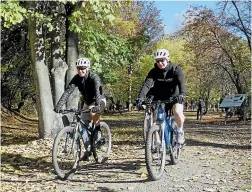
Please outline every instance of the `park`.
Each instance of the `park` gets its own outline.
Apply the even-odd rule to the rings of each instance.
[[[192,4],[183,14],[183,24],[175,32],[167,34],[160,13],[154,1],[109,1],[92,0],[88,1],[1,1],[1,191],[67,191],[137,191],[141,192],[152,191],[183,191],[188,192],[203,191],[216,192],[251,191],[251,31],[250,27],[251,19],[250,11],[251,5],[249,1],[217,1],[214,8],[205,7],[199,4]],[[82,160],[76,172],[71,178],[64,180],[58,178],[52,163],[52,150],[55,137],[64,126],[61,113],[55,113],[55,107],[73,77],[77,74],[76,59],[85,57],[90,59],[90,70],[98,74],[102,83],[103,94],[107,101],[107,105],[101,119],[109,125],[112,137],[111,155],[105,163],[95,163],[94,158],[87,162]],[[185,133],[185,143],[180,164],[171,165],[167,156],[163,177],[157,181],[150,181],[145,160],[143,132],[145,111],[136,108],[136,98],[147,75],[157,62],[153,56],[157,49],[168,49],[171,62],[183,70],[186,92],[183,104],[185,119],[184,129]],[[68,109],[80,108],[82,97],[76,88],[62,107]],[[199,111],[199,102],[204,107]]]

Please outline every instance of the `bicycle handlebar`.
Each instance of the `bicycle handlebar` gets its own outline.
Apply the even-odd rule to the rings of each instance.
[[[141,104],[142,108],[138,110],[145,110],[151,107],[156,105],[157,103],[157,105],[164,104],[168,104],[172,103],[176,101],[177,97],[173,97],[168,100],[162,100],[152,101],[152,97],[151,99],[149,98],[148,98]]]
[[[169,104],[174,102],[175,100],[176,102],[177,97],[172,97],[171,99],[167,100],[159,100],[155,101],[149,100],[148,99],[144,102],[141,104],[143,105],[158,104]]]
[[[80,114],[82,111],[84,113],[91,112],[92,109],[88,109],[84,110],[80,109],[62,109],[58,111],[60,112],[59,113],[65,114],[70,112],[71,113],[76,113]]]

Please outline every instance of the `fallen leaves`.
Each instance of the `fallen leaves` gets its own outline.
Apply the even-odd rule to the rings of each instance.
[[[87,189],[91,191],[137,191],[138,181],[141,181],[142,186],[150,186],[139,192],[146,192],[150,189],[157,189],[152,191],[184,191],[188,192],[201,191],[211,192],[242,191],[251,191],[250,178],[251,172],[250,168],[251,156],[251,151],[245,146],[250,145],[251,140],[247,136],[250,131],[250,126],[246,126],[238,124],[234,126],[230,125],[223,126],[220,122],[211,124],[210,118],[205,121],[195,122],[193,118],[185,123],[186,140],[187,144],[183,151],[183,158],[179,165],[172,166],[166,164],[164,178],[156,182],[145,182],[148,177],[145,164],[144,147],[142,132],[143,113],[132,112],[130,113],[117,114],[104,116],[102,119],[111,121],[112,143],[112,152],[108,161],[104,164],[95,164],[92,162],[81,162],[79,169],[72,180],[65,181],[57,179],[52,166],[51,159],[51,151],[54,140],[46,139],[47,140],[37,139],[37,128],[35,123],[32,127],[23,127],[17,124],[18,120],[15,120],[15,127],[20,127],[15,129],[5,128],[2,131],[5,143],[1,147],[1,191],[25,191],[29,192],[38,190],[54,192],[84,191]]]

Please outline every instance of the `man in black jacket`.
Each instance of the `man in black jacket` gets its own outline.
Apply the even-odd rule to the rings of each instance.
[[[200,120],[198,119],[202,120],[203,110],[205,108],[205,104],[201,97],[199,97],[199,100],[197,104],[198,105],[197,108],[198,106],[197,111],[197,120]]]
[[[184,142],[184,136],[183,125],[184,123],[183,104],[186,92],[185,84],[184,79],[184,74],[182,70],[179,66],[173,64],[170,60],[169,54],[168,50],[164,49],[158,49],[154,55],[155,60],[155,64],[153,69],[149,72],[143,84],[139,94],[136,100],[137,105],[140,107],[145,97],[151,89],[152,95],[154,96],[153,100],[168,100],[171,98],[176,98],[174,102],[171,106],[166,106],[166,112],[170,108],[172,108],[173,113],[175,117],[175,120],[177,124],[177,139],[178,143],[183,144]]]
[[[66,102],[68,98],[77,86],[82,96],[84,101],[83,110],[90,109],[92,110],[89,114],[85,113],[82,113],[82,118],[83,122],[91,120],[96,124],[96,129],[98,130],[98,134],[96,137],[97,141],[101,136],[100,125],[100,114],[104,109],[106,106],[106,100],[104,96],[103,95],[101,81],[98,75],[90,70],[90,63],[89,59],[85,58],[80,58],[76,61],[76,65],[78,73],[72,79],[57,104],[55,108],[55,112],[59,112],[61,108]]]

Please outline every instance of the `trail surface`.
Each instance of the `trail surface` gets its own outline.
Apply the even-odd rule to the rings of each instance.
[[[81,162],[78,172],[70,180],[64,181],[57,179],[52,166],[51,157],[52,140],[43,140],[37,139],[37,122],[33,120],[25,119],[3,112],[1,130],[2,130],[1,147],[1,191],[22,191],[26,192],[35,191],[59,192],[100,191],[110,191],[161,192],[165,191],[194,192],[228,192],[251,191],[251,126],[250,121],[240,122],[230,120],[226,126],[222,121],[222,117],[217,113],[212,113],[205,116],[203,121],[195,121],[195,112],[185,112],[187,120],[185,124],[186,138],[187,145],[184,147],[182,161],[177,165],[166,165],[164,177],[161,180],[153,182],[148,180],[145,164],[144,153],[144,147],[142,139],[142,124],[143,114],[138,112],[117,114],[109,114],[102,117],[110,125],[113,136],[113,151],[108,161],[104,164],[98,164]]]

